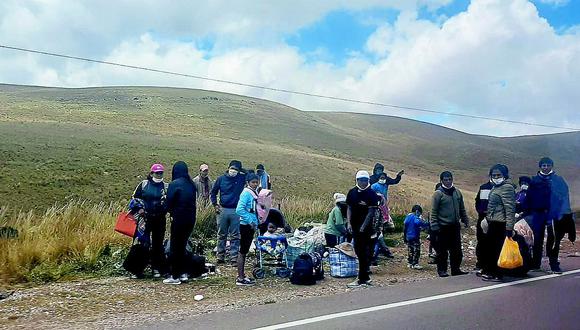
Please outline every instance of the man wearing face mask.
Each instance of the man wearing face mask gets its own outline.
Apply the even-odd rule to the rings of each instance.
[[[236,213],[236,209],[241,193],[245,186],[245,175],[242,171],[242,163],[236,160],[232,160],[229,165],[227,172],[216,180],[211,191],[210,198],[217,214],[218,234],[217,259],[217,263],[221,264],[225,263],[226,240],[230,239],[230,251],[229,262],[233,265],[237,265],[237,261],[240,241],[240,218]],[[219,194],[219,204],[218,201],[218,192]]]
[[[374,212],[379,205],[380,201],[379,196],[370,188],[369,179],[369,175],[367,171],[358,171],[356,175],[356,186],[349,191],[346,198],[347,210],[347,226],[352,233],[354,240],[354,248],[359,261],[359,268],[358,279],[347,285],[351,288],[370,285],[370,278],[369,273],[374,241],[371,237],[373,233],[372,225],[362,226],[370,212]]]
[[[199,175],[194,178],[193,181],[196,187],[197,195],[197,199],[202,206],[206,206],[209,202],[210,197],[210,193],[214,184],[212,179],[209,176],[209,166],[206,164],[201,164],[199,170]]]
[[[447,272],[448,265],[447,261],[449,256],[452,276],[468,274],[460,269],[463,255],[461,245],[460,221],[468,228],[468,219],[461,192],[454,186],[452,173],[448,171],[443,171],[440,176],[441,185],[435,192],[433,196],[431,215],[430,219],[431,231],[435,244],[438,275],[441,277],[445,277],[449,276]]]
[[[160,164],[152,164],[148,178],[142,181],[135,189],[132,198],[143,200],[144,209],[138,211],[146,216],[146,235],[151,235],[151,265],[153,276],[159,279],[166,269],[163,244],[166,228],[166,216],[167,212],[166,203],[166,194],[168,184],[164,182],[164,167]],[[142,274],[134,274],[138,277]]]
[[[539,161],[540,170],[537,175],[532,178],[524,204],[524,216],[531,213],[532,219],[531,227],[534,232],[534,243],[532,261],[532,271],[540,271],[543,248],[544,231],[548,229],[548,236],[546,244],[546,253],[549,259],[550,266],[552,273],[561,273],[558,258],[560,242],[564,235],[565,227],[568,227],[569,223],[574,223],[570,205],[569,192],[568,186],[564,179],[556,174],[553,169],[554,163],[552,159],[545,157]]]

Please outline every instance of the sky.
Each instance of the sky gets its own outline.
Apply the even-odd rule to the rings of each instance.
[[[580,0],[328,0],[324,1],[212,0],[203,2],[183,1],[129,1],[1,0],[0,5],[0,44],[65,54],[270,87],[396,105],[580,129]],[[23,53],[0,48],[0,83],[68,87],[140,85],[187,87],[235,93],[281,102],[302,110],[363,112],[399,116],[433,123],[471,133],[498,136],[508,136],[562,132],[566,130],[425,113],[401,109],[335,101],[232,85]]]

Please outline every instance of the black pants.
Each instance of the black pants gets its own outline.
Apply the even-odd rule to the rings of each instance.
[[[483,268],[484,260],[483,250],[485,245],[485,240],[486,236],[483,232],[481,225],[482,220],[485,218],[485,214],[478,214],[478,217],[476,229],[476,240],[477,238],[476,247],[476,268]]]
[[[546,256],[548,256],[550,265],[551,267],[559,265],[558,258],[561,240],[564,238],[565,232],[563,226],[563,219],[559,221],[553,221],[552,225],[547,226]]]
[[[164,274],[167,271],[166,266],[165,254],[163,244],[165,236],[166,228],[166,218],[165,214],[161,215],[148,215],[146,221],[146,229],[147,235],[150,235],[151,239],[151,268],[157,270]]]
[[[371,233],[362,233],[358,232],[354,234],[354,249],[359,261],[359,272],[358,277],[359,283],[365,282],[370,279],[369,273],[370,269],[370,264],[374,246],[373,244],[376,240],[371,239]]]
[[[193,230],[195,223],[195,217],[193,220],[189,217],[175,217],[174,215],[171,225],[170,252],[169,262],[170,266],[170,271],[173,278],[178,278],[186,272],[186,262],[185,258],[187,242]]]
[[[437,268],[438,272],[447,272],[448,262],[448,257],[449,255],[451,272],[454,273],[459,271],[463,256],[462,253],[460,229],[459,223],[458,225],[441,226],[436,236],[436,243],[435,247],[437,254],[436,261],[437,259]]]
[[[547,214],[544,212],[534,212],[532,215],[531,227],[533,231],[534,235],[534,242],[532,254],[532,259],[531,268],[536,269],[540,268],[542,259],[544,242],[545,230],[546,230]]]
[[[337,244],[338,246],[339,236],[334,235],[326,233],[325,234],[326,246],[330,248],[334,248]]]
[[[497,264],[505,239],[506,224],[502,222],[489,221],[489,227],[486,235],[485,242],[482,253],[483,260],[482,269],[483,273],[498,277],[501,276],[500,270]]]

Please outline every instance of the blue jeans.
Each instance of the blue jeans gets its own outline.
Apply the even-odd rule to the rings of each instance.
[[[222,208],[220,213],[217,217],[218,237],[217,256],[218,260],[225,260],[226,245],[226,241],[230,240],[230,252],[229,261],[236,263],[240,245],[240,218],[236,213],[234,208]]]
[[[531,268],[534,269],[540,268],[542,259],[543,251],[544,237],[547,223],[548,219],[547,213],[533,212],[530,226],[531,226],[534,236],[534,243],[532,255],[532,261]]]

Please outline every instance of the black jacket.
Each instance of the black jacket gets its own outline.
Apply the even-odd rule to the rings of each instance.
[[[525,216],[533,212],[545,213],[549,212],[551,204],[551,185],[549,180],[545,180],[537,175],[533,177],[528,189],[528,191],[522,207],[523,212]]]
[[[480,186],[480,187],[475,199],[475,207],[478,214],[481,219],[483,219],[487,213],[489,193],[490,193],[492,188],[493,188],[493,184],[492,183],[488,181]]]
[[[167,202],[168,210],[174,220],[187,220],[195,222],[196,212],[196,188],[188,173],[188,169],[185,163],[180,161],[175,164],[172,171],[172,181],[169,185],[167,195]]]
[[[133,194],[133,198],[141,199],[143,201],[145,210],[149,215],[154,216],[161,216],[166,214],[165,195],[167,191],[163,191],[166,189],[164,182],[156,183],[149,176],[148,179],[141,182],[136,188]]]
[[[369,184],[371,185],[377,182],[378,182],[380,176],[384,171],[384,166],[380,163],[376,163],[373,169],[373,173],[370,177]]]

